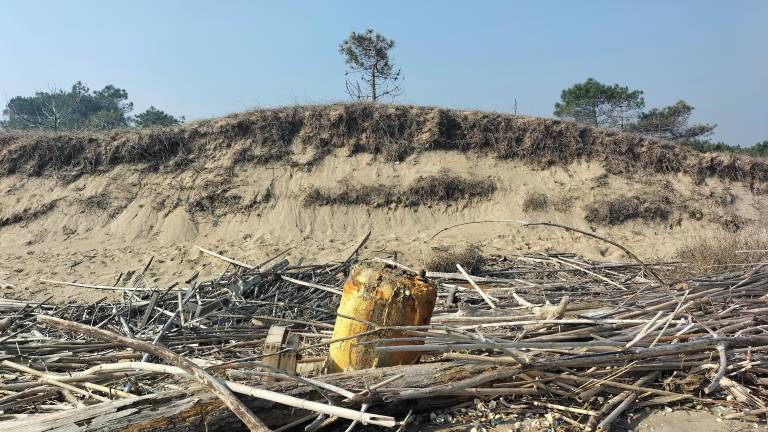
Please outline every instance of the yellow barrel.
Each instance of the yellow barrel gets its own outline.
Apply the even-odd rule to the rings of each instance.
[[[382,326],[408,326],[429,324],[437,297],[437,286],[421,277],[409,275],[399,270],[376,264],[362,264],[354,267],[345,283],[332,338],[339,339],[370,331],[374,328],[366,323],[342,317],[347,316]],[[415,363],[421,355],[417,352],[376,352],[375,347],[382,344],[359,344],[361,342],[385,339],[408,337],[403,331],[393,330],[387,330],[331,344],[327,366],[328,372],[335,372]],[[400,341],[388,345],[403,345],[416,342]]]

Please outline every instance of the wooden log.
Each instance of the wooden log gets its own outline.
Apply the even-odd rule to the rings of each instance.
[[[66,427],[69,432],[195,432],[205,430],[212,432],[238,432],[246,430],[242,424],[217,397],[201,388],[194,386],[184,390],[102,403],[59,413],[34,416],[23,419],[6,421],[2,425],[15,432],[51,432]],[[362,370],[321,376],[314,379],[348,389],[365,389],[371,382],[382,382],[398,375],[403,375],[396,381],[397,387],[412,388],[427,388],[465,380],[495,370],[496,366],[451,362],[434,363]],[[242,401],[252,410],[259,413],[259,418],[268,426],[274,429],[313,413],[260,399],[246,398]],[[305,399],[316,397],[316,388],[296,382],[266,383],[266,389]],[[404,414],[413,407],[413,401],[391,403],[381,407],[390,415]],[[456,395],[443,398],[436,397],[424,402],[427,409],[457,402]]]
[[[46,315],[39,315],[36,320],[43,324],[87,335],[102,340],[119,343],[130,348],[142,351],[160,358],[168,362],[172,365],[181,368],[200,382],[217,397],[246,425],[250,431],[270,431],[267,427],[220,381],[193,363],[166,348],[118,335],[108,331]]]
[[[373,330],[371,323],[378,326],[407,326],[426,325],[430,321],[437,297],[437,286],[420,276],[415,276],[380,264],[359,265],[353,268],[345,284],[334,329],[333,339],[342,339]],[[344,340],[330,345],[327,369],[332,372],[399,365],[413,364],[420,358],[420,352],[377,352],[373,345],[359,343],[371,340],[401,338],[407,335],[402,331],[384,330],[378,333]],[[392,342],[399,345],[415,342]]]

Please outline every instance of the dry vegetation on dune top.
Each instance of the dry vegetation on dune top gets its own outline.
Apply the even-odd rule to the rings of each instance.
[[[316,163],[337,148],[347,149],[350,154],[362,152],[374,154],[390,161],[401,160],[411,154],[432,150],[451,150],[491,154],[503,159],[520,159],[543,167],[585,159],[602,161],[609,172],[616,174],[645,170],[661,173],[684,172],[698,179],[713,176],[747,183],[759,189],[768,181],[768,161],[743,156],[701,153],[669,143],[629,134],[617,133],[571,122],[488,112],[451,110],[431,107],[352,103],[326,105],[296,106],[252,111],[165,128],[137,129],[121,129],[103,133],[48,133],[0,132],[0,176],[18,173],[33,175],[60,172],[76,175],[104,170],[118,164],[135,163],[146,164],[148,169],[181,169],[193,163],[219,162],[231,166],[243,163],[261,164],[278,161],[308,165]],[[291,147],[295,144],[310,146],[315,150],[314,157],[302,162],[293,161]]]

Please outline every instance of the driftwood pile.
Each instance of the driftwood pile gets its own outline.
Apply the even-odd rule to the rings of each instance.
[[[109,298],[92,304],[55,304],[0,300],[0,429],[17,431],[65,431],[320,430],[344,430],[380,427],[416,431],[428,412],[478,399],[493,400],[500,413],[546,412],[562,430],[606,430],[632,411],[653,406],[679,405],[729,408],[728,417],[764,423],[768,414],[768,268],[758,267],[669,283],[658,276],[665,263],[611,263],[586,261],[569,254],[529,254],[487,259],[483,271],[471,276],[459,264],[455,273],[426,272],[425,277],[439,284],[438,302],[430,325],[405,327],[406,336],[387,340],[388,327],[371,325],[358,343],[373,344],[379,352],[419,351],[423,357],[417,365],[321,374],[344,280],[365,240],[346,261],[319,265],[292,265],[280,255],[260,265],[251,265],[202,249],[230,266],[214,280],[198,281],[196,277],[169,287],[147,287],[141,273],[131,286],[81,286],[122,292],[120,301]],[[268,366],[261,348],[270,326],[287,326],[302,339],[297,351],[299,372],[295,375]],[[417,272],[386,258],[379,260],[407,271]]]

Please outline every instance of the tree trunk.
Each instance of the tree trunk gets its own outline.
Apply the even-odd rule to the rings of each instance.
[[[373,64],[371,71],[371,92],[372,102],[376,102],[377,100],[376,78],[377,62],[376,60]]]
[[[222,401],[197,386],[182,391],[163,393],[136,398],[111,401],[58,413],[32,416],[24,419],[3,422],[4,429],[16,432],[51,432],[63,430],[70,432],[142,432],[196,432],[200,431],[219,432],[237,432],[246,430],[243,423],[229,411]],[[369,385],[381,382],[396,375],[403,376],[386,387],[411,388],[424,388],[442,385],[471,378],[496,368],[492,365],[445,362],[371,369],[322,376],[314,378],[351,391],[362,391]],[[281,426],[313,413],[305,410],[296,409],[264,400],[242,397],[244,403],[251,409],[272,429]],[[410,409],[425,410],[441,406],[458,400],[456,396],[434,397],[417,401],[390,403],[380,408],[374,404],[371,412],[389,415],[402,415]],[[294,382],[268,383],[265,388],[300,398],[323,401],[314,388]]]

